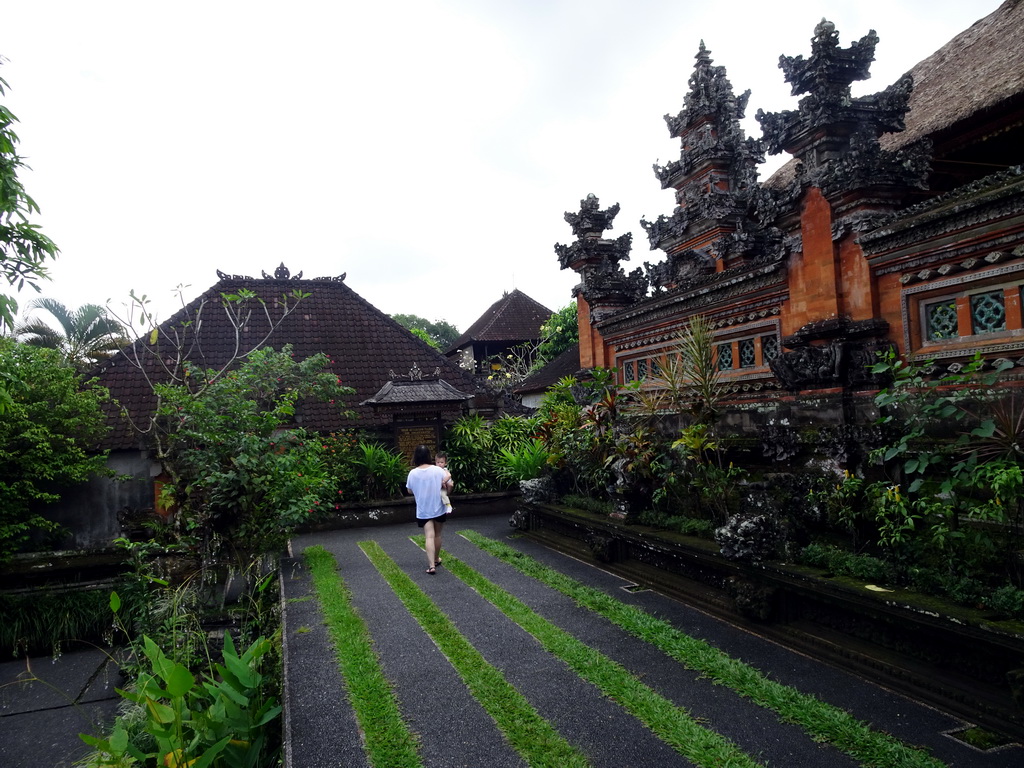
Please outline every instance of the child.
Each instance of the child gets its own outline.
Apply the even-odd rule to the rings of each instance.
[[[448,494],[449,490],[453,488],[454,484],[452,480],[451,474],[447,469],[447,458],[446,453],[438,451],[435,456],[435,465],[445,470],[444,480],[443,480],[440,493],[447,514],[451,514],[453,510]]]

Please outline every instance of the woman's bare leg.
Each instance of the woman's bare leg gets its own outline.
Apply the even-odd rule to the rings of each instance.
[[[427,520],[424,526],[425,540],[425,551],[428,562],[428,568],[433,568],[435,564],[440,547],[440,526],[435,524],[434,520]]]

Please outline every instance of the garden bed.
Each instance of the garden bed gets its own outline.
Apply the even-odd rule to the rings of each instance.
[[[306,523],[297,529],[300,533],[399,523],[412,523],[415,519],[415,502],[411,496],[398,499],[341,505],[338,510],[316,520]],[[453,519],[466,515],[497,514],[510,516],[518,505],[519,491],[511,492],[452,495]]]
[[[774,562],[751,565],[722,558],[715,543],[639,525],[627,525],[599,514],[539,504],[528,506],[524,533],[550,546],[601,566],[642,586],[664,592],[758,634],[901,691],[970,722],[1024,741],[1024,623],[999,620],[996,616],[904,590],[878,591],[876,586],[833,577],[818,569]]]

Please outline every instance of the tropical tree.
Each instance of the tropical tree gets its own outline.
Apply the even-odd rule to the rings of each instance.
[[[86,304],[73,311],[57,300],[48,298],[38,298],[29,303],[30,310],[40,309],[48,313],[56,322],[56,326],[37,318],[30,317],[15,326],[15,336],[20,342],[33,346],[54,349],[60,352],[66,362],[78,371],[84,373],[128,343],[126,329],[100,305]]]
[[[461,335],[457,328],[444,320],[439,320],[432,322],[414,314],[395,314],[390,316],[402,326],[414,332],[421,331],[426,335],[426,341],[442,351],[450,347]]]
[[[46,262],[58,255],[59,249],[40,229],[38,225],[29,222],[30,215],[40,213],[37,204],[26,192],[18,176],[20,170],[28,167],[17,153],[18,137],[11,128],[18,118],[0,103],[0,274],[17,293],[27,284],[39,291],[37,281],[47,278]],[[13,326],[18,304],[13,295],[0,292],[0,326]],[[7,82],[0,77],[0,96],[6,95]]]
[[[541,339],[536,352],[534,368],[538,368],[555,359],[560,354],[579,342],[578,319],[577,303],[573,302],[556,312],[540,327]]]
[[[0,377],[11,399],[0,423],[0,561],[17,551],[35,534],[56,532],[59,527],[41,514],[42,506],[59,500],[61,489],[84,482],[94,475],[105,472],[105,455],[94,451],[95,445],[106,428],[101,404],[108,396],[106,390],[81,386],[79,375],[62,363],[56,351],[32,348],[8,338],[0,338]]]

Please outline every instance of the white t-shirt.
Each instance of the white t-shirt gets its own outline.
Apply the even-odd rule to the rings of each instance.
[[[422,467],[416,467],[410,471],[407,480],[406,487],[414,495],[416,502],[416,518],[421,519],[430,519],[445,515],[446,511],[440,493],[446,471],[434,465]]]

